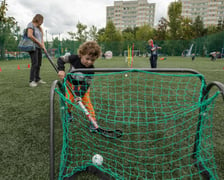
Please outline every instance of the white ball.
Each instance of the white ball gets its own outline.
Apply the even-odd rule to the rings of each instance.
[[[99,154],[95,154],[92,158],[92,163],[99,166],[102,165],[103,161],[103,157]]]
[[[125,77],[128,77],[128,74],[125,74]]]

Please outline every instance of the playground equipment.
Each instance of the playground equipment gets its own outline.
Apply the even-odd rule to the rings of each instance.
[[[194,44],[191,44],[190,48],[185,50],[182,52],[182,56],[187,57],[191,56],[192,49]]]
[[[120,129],[124,132],[122,136],[115,138],[108,138],[97,132],[93,133],[89,131],[89,123],[82,108],[77,103],[72,103],[65,96],[66,78],[63,84],[57,80],[52,83],[50,98],[50,166],[51,180],[53,180],[55,175],[55,140],[54,142],[55,105],[59,98],[60,115],[63,131],[63,143],[61,152],[60,165],[58,175],[58,179],[69,180],[79,177],[83,171],[94,174],[102,179],[200,179],[204,177],[207,179],[218,179],[213,149],[212,128],[213,113],[215,101],[220,95],[224,98],[224,84],[214,81],[207,84],[203,75],[196,71],[191,69],[139,69],[127,68],[113,69],[110,68],[106,69],[91,69],[96,72],[91,87],[91,100],[96,112],[97,121],[100,127],[107,129]],[[97,165],[92,162],[92,158],[95,154],[99,154],[103,157],[103,161],[102,165]],[[74,122],[68,122],[68,107],[71,110],[74,118]],[[211,91],[212,87],[218,87],[218,92]],[[76,77],[81,74],[75,73]],[[77,68],[77,72],[81,71]]]
[[[140,54],[140,50],[134,50],[134,44],[131,45],[133,46],[128,46],[127,50],[124,51],[125,61],[126,62],[128,63],[128,67],[131,67],[132,69],[134,61],[134,56],[139,56]]]

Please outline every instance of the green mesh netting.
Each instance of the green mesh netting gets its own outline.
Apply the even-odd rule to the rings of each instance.
[[[100,170],[110,175],[115,179],[202,179],[201,173],[205,171],[210,173],[211,178],[218,179],[216,171],[216,167],[213,153],[212,128],[212,118],[215,99],[219,93],[218,92],[211,96],[201,102],[202,92],[206,85],[202,75],[187,74],[157,73],[148,72],[147,71],[130,71],[110,73],[95,73],[93,81],[91,85],[91,100],[95,110],[98,124],[103,128],[108,129],[120,129],[124,132],[122,138],[112,139],[104,137],[97,133],[93,133],[89,131],[89,122],[82,110],[77,104],[73,104],[57,89],[56,90],[60,96],[61,118],[63,125],[63,144],[60,165],[59,179],[64,179],[71,176],[76,172],[84,170],[87,166],[92,165],[92,158],[94,154],[99,154],[103,156],[104,160],[102,166],[95,166]],[[67,122],[68,112],[68,104],[72,104],[71,110],[74,118],[72,122]],[[205,169],[198,169],[197,166],[200,163]]]

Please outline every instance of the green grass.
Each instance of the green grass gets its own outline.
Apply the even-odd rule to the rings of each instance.
[[[28,84],[30,68],[28,68],[29,60],[0,61],[0,67],[2,71],[0,73],[0,100],[1,104],[0,115],[0,142],[0,158],[1,162],[0,169],[0,179],[14,179],[18,180],[35,179],[45,180],[49,179],[49,96],[51,84],[57,77],[53,69],[47,59],[44,59],[41,70],[41,76],[43,80],[47,81],[47,85],[41,85],[35,88],[30,88]],[[192,62],[191,58],[173,57],[168,57],[167,60],[162,61],[158,59],[158,68],[191,68],[196,70],[203,74],[208,82],[217,81],[224,83],[223,77],[224,71],[224,60],[218,60],[213,62],[208,58],[197,58]],[[213,136],[214,140],[214,152],[218,169],[218,174],[220,179],[224,179],[224,148],[223,150],[224,142],[224,133],[223,129],[224,125],[223,117],[224,109],[223,102],[221,96],[217,100],[214,112]],[[127,67],[123,57],[117,57],[109,60],[98,59],[95,65],[98,68],[104,67],[106,68]],[[61,146],[61,124],[59,119],[57,117],[55,130],[56,134],[56,148],[57,164],[59,159]],[[144,68],[149,67],[149,63],[148,58],[134,58],[134,68]],[[20,70],[16,69],[19,64]]]

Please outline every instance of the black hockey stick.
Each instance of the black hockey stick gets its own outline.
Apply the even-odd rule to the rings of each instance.
[[[95,129],[94,130],[100,134],[108,138],[120,138],[123,134],[124,133],[120,130],[116,130],[104,129],[100,127],[97,123],[92,117],[80,99],[79,101],[78,99],[77,103],[81,108],[85,114],[88,118],[90,122],[91,122]],[[50,62],[53,67],[58,74],[58,69],[56,64],[53,61],[51,57],[50,57],[48,53],[45,53],[47,57],[47,58]],[[73,95],[75,97],[77,97],[73,91],[72,90],[70,86],[66,84],[66,86]]]

